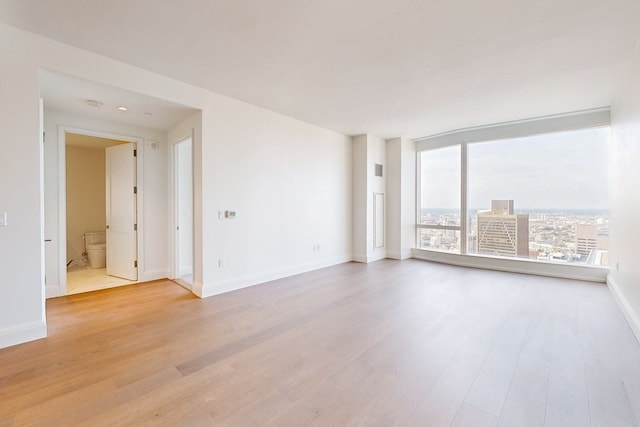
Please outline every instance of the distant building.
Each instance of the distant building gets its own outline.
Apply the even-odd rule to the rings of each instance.
[[[582,256],[588,256],[592,250],[597,248],[598,244],[598,232],[597,225],[593,224],[576,224],[576,253]]]
[[[597,224],[576,224],[576,253],[582,256],[583,261],[586,257],[587,264],[604,265],[608,265],[608,253],[609,243],[608,228],[601,229]]]
[[[521,257],[529,257],[529,214],[515,214],[513,200],[493,200],[491,211],[477,213],[477,253],[482,254],[498,256]]]

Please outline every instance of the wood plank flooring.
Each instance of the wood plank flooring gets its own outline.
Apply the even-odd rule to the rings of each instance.
[[[584,282],[462,268],[414,260],[402,261],[385,260],[370,264],[348,263],[201,300],[171,281],[159,281],[54,299],[47,302],[49,338],[0,350],[0,425],[85,426],[163,425],[188,426],[355,426],[637,426],[640,419],[640,348],[605,285]]]

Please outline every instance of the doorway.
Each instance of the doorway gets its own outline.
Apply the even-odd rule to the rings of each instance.
[[[60,128],[59,160],[65,163],[60,165],[61,177],[59,197],[61,236],[65,238],[60,245],[60,260],[66,264],[60,267],[60,285],[62,293],[67,295],[138,283],[138,229],[137,141],[132,138],[84,130]]]
[[[180,284],[191,291],[193,284],[193,267],[194,263],[193,254],[193,222],[193,160],[192,137],[188,137],[173,144],[172,156],[173,160],[173,178],[174,232],[174,256],[173,277]]]

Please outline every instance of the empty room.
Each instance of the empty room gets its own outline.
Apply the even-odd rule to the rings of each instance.
[[[232,2],[213,0],[108,2],[0,0],[0,109],[3,131],[0,175],[0,426],[151,425],[190,426],[640,426],[640,226],[640,4],[637,0],[529,2],[415,1]]]

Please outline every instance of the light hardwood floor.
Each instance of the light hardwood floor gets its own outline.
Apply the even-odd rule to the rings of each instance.
[[[0,350],[0,426],[19,425],[65,426],[69,425],[286,426],[326,425],[507,426],[636,426],[640,417],[640,349],[605,285],[454,267],[413,260],[399,262],[386,260],[367,265],[348,263],[201,300],[170,281],[159,281],[54,299],[47,302],[49,338]]]

